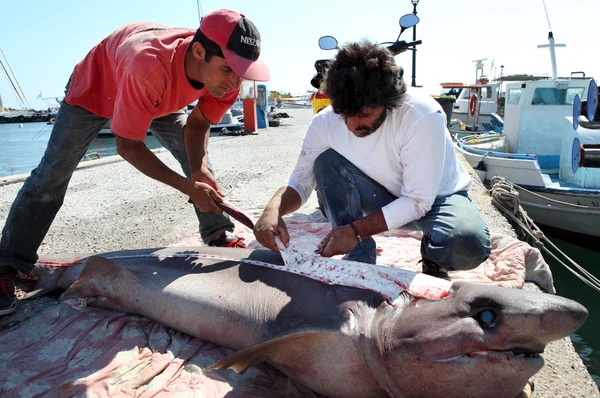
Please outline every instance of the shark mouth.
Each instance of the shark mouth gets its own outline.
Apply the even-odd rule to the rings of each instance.
[[[449,358],[434,360],[434,362],[445,362],[454,361],[463,358],[476,358],[496,357],[501,356],[519,358],[529,358],[533,359],[541,357],[541,352],[535,352],[530,350],[518,348],[515,348],[507,350],[499,351],[494,350],[488,351],[480,351],[472,352],[455,356]]]

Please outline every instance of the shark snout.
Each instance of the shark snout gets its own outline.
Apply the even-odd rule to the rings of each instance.
[[[528,337],[532,345],[542,345],[569,335],[577,330],[587,320],[588,312],[585,307],[573,300],[558,296],[535,291],[460,283],[455,283],[452,288],[452,292],[469,311],[474,318],[478,320],[484,330],[494,328],[508,333],[498,333],[507,337],[522,338]],[[493,325],[486,325],[483,321],[487,318],[497,319]]]
[[[540,306],[540,326],[541,332],[545,333],[547,338],[551,341],[567,336],[574,332],[581,327],[588,317],[588,311],[584,306],[573,300],[558,296],[549,295],[545,295],[543,302],[539,304]]]

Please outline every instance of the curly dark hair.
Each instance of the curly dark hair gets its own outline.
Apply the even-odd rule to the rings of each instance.
[[[324,88],[326,93],[331,99],[334,112],[338,114],[343,114],[350,117],[359,114],[365,106],[374,107],[383,106],[388,110],[395,108],[399,105],[406,91],[406,84],[403,79],[403,69],[397,65],[391,52],[382,46],[366,41],[345,44],[339,51],[333,61],[329,65],[324,81]]]

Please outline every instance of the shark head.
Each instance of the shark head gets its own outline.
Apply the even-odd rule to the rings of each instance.
[[[531,377],[542,368],[544,361],[540,355],[547,344],[571,334],[583,324],[588,314],[585,308],[572,300],[538,292],[456,282],[452,286],[450,297],[440,300],[407,299],[402,307],[394,307],[383,305],[377,310],[374,321],[373,334],[367,343],[366,360],[382,387],[395,397],[479,397],[483,396],[516,397]]]

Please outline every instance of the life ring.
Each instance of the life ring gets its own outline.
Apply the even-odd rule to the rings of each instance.
[[[477,105],[477,96],[473,94],[470,99],[469,104],[469,114],[474,116]]]

